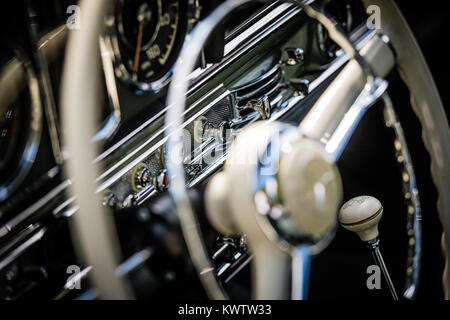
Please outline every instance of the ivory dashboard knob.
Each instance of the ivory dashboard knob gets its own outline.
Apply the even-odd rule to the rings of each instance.
[[[339,223],[346,229],[352,231],[358,234],[361,239],[366,242],[370,242],[376,240],[378,236],[378,224],[382,216],[383,208],[379,200],[370,196],[360,196],[347,201],[341,208],[339,214]]]

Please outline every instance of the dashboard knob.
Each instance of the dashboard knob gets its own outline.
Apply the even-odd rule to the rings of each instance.
[[[135,192],[139,192],[146,188],[152,181],[152,178],[151,173],[146,163],[140,163],[135,167],[133,169],[131,175],[131,179],[130,181],[132,190]]]
[[[305,59],[304,54],[304,50],[300,48],[286,48],[285,51],[286,52],[288,57],[286,61],[284,63],[289,66],[296,66],[301,65],[303,64]]]

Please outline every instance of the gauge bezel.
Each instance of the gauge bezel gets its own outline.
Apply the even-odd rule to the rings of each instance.
[[[30,97],[30,109],[29,128],[22,148],[20,148],[21,154],[11,173],[6,179],[0,182],[0,202],[6,200],[14,192],[15,192],[28,175],[35,161],[38,151],[42,135],[43,122],[39,83],[35,72],[30,61],[23,52],[15,49],[15,55],[12,59],[19,63],[22,68],[24,85],[26,87],[20,90],[27,90]],[[20,91],[15,99],[20,99],[20,95],[24,93]],[[17,68],[15,72],[21,72]]]
[[[105,30],[103,35],[101,36],[104,42],[112,54],[111,58],[114,66],[115,76],[123,83],[137,94],[148,93],[157,93],[167,86],[172,76],[176,59],[174,60],[166,73],[156,80],[149,82],[138,81],[134,80],[124,64],[119,44],[120,35],[117,34],[116,25],[117,21],[116,14],[116,7],[119,0],[112,0],[105,17]],[[182,35],[178,34],[176,36],[176,40],[178,47],[175,52],[173,52],[169,55],[177,54],[180,51],[185,38],[195,22],[194,20],[188,17],[188,8],[193,11],[199,5],[197,1],[192,2],[192,4],[187,0],[179,0],[180,6],[184,10],[180,10],[180,28]]]

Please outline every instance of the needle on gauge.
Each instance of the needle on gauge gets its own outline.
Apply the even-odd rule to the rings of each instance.
[[[138,11],[137,20],[139,24],[138,36],[137,40],[136,51],[134,62],[133,71],[136,77],[139,69],[140,58],[142,43],[143,34],[144,30],[144,26],[150,21],[152,15],[152,11],[151,11],[148,6],[146,2],[140,6]]]

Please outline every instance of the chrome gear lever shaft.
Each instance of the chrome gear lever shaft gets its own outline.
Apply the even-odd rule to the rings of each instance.
[[[399,299],[392,281],[388,271],[380,250],[379,247],[379,240],[377,239],[372,243],[368,243],[368,246],[372,254],[375,261],[380,268],[384,276],[390,290],[392,296],[394,300],[399,300]]]

